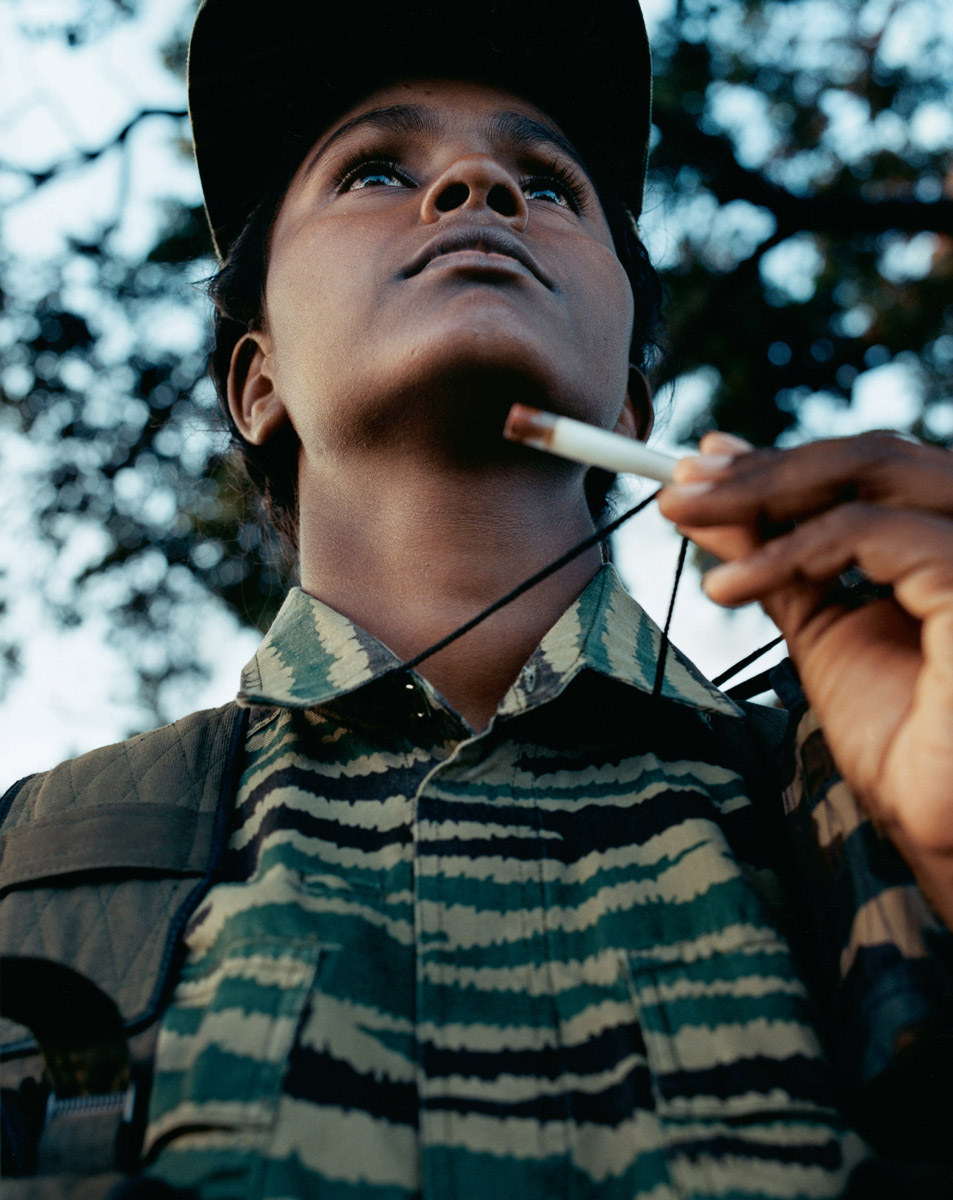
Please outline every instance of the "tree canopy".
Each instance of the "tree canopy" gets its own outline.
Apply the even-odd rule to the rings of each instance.
[[[819,394],[848,407],[862,377],[890,363],[904,367],[918,402],[909,431],[944,444],[953,432],[953,18],[945,0],[679,0],[655,23],[655,133],[643,230],[667,294],[665,344],[652,381],[658,389],[691,375],[703,381],[704,405],[673,419],[687,442],[715,426],[765,445],[798,437],[805,405]],[[59,564],[42,598],[62,623],[82,621],[90,604],[108,612],[139,673],[143,700],[158,719],[164,718],[163,688],[200,667],[180,613],[198,594],[218,597],[241,621],[264,629],[282,599],[290,574],[265,526],[247,519],[254,501],[230,466],[206,368],[205,300],[196,282],[215,269],[204,217],[192,194],[169,202],[147,250],[130,247],[121,225],[140,130],[156,130],[189,161],[183,105],[134,111],[109,138],[38,166],[35,161],[0,161],[0,184],[11,211],[108,158],[121,164],[108,216],[42,263],[27,259],[0,224],[0,429],[42,450],[29,467],[31,523]],[[68,15],[41,27],[29,24],[26,6],[17,9],[24,37],[89,45],[117,23],[137,20],[141,0],[74,0]],[[182,78],[187,24],[155,52]],[[16,643],[0,624],[0,641],[9,671],[16,670]],[[0,572],[0,618],[9,578]]]

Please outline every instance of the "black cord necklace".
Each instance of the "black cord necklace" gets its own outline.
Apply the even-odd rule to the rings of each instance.
[[[661,489],[657,489],[654,493],[584,539],[562,555],[528,578],[449,634],[392,670],[397,671],[411,670],[461,637],[495,613],[567,565],[591,547],[604,542],[609,535],[630,519],[645,509],[657,496]],[[659,655],[659,665],[656,676],[654,694],[660,693],[668,644],[668,633],[674,607],[675,596],[684,565],[687,539],[683,539]]]
[[[605,542],[609,535],[642,511],[657,498],[661,488],[585,538],[549,564],[522,582],[450,633],[416,655],[392,668],[387,674],[410,671],[464,635],[498,611],[574,560],[591,547]],[[687,557],[688,539],[683,537],[680,548],[666,619],[662,632],[652,698],[660,698],[669,646],[669,635],[677,592]],[[713,682],[717,687],[784,639],[778,637],[747,656],[717,677]]]

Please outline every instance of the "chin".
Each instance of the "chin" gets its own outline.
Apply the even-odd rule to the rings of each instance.
[[[449,377],[457,387],[471,379],[474,385],[490,382],[516,392],[525,391],[539,397],[560,392],[560,378],[575,378],[581,373],[591,374],[568,346],[549,330],[541,331],[510,305],[495,307],[482,305],[462,314],[456,305],[454,311],[432,321],[411,340],[395,363],[396,373],[416,377],[419,386],[441,386],[441,377]]]
[[[334,405],[333,427],[322,430],[321,441],[394,451],[403,443],[418,445],[428,439],[437,454],[442,446],[453,455],[484,461],[507,451],[501,432],[510,408],[515,401],[600,424],[613,424],[625,393],[627,378],[626,364],[620,364],[615,381],[608,378],[603,347],[601,356],[590,348],[587,353],[548,329],[545,336],[507,306],[505,316],[484,305],[461,320],[461,306],[432,318],[426,328],[402,332],[400,338],[376,345],[375,352],[354,365],[345,390]]]
[[[504,420],[511,404],[518,401],[546,408],[558,403],[565,384],[552,369],[551,362],[504,335],[498,338],[478,336],[441,344],[439,352],[417,353],[391,378],[404,390],[409,389],[422,401],[426,395],[441,404],[447,404],[463,418],[463,403],[473,415],[499,410]]]

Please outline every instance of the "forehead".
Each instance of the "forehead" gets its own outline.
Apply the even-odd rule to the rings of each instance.
[[[415,78],[387,85],[368,94],[324,130],[304,157],[300,170],[309,173],[324,154],[341,141],[375,129],[396,134],[419,135],[437,139],[463,130],[482,137],[488,142],[507,141],[522,147],[547,146],[574,160],[585,169],[582,156],[554,119],[527,99],[507,89],[476,81],[438,78]]]

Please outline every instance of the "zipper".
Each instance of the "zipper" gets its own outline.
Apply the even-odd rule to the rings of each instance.
[[[121,1115],[124,1123],[131,1121],[135,1105],[135,1085],[131,1084],[123,1092],[104,1093],[65,1098],[61,1098],[51,1092],[47,1100],[45,1118],[45,1126],[58,1117],[67,1119],[86,1116],[102,1116],[114,1114]]]

